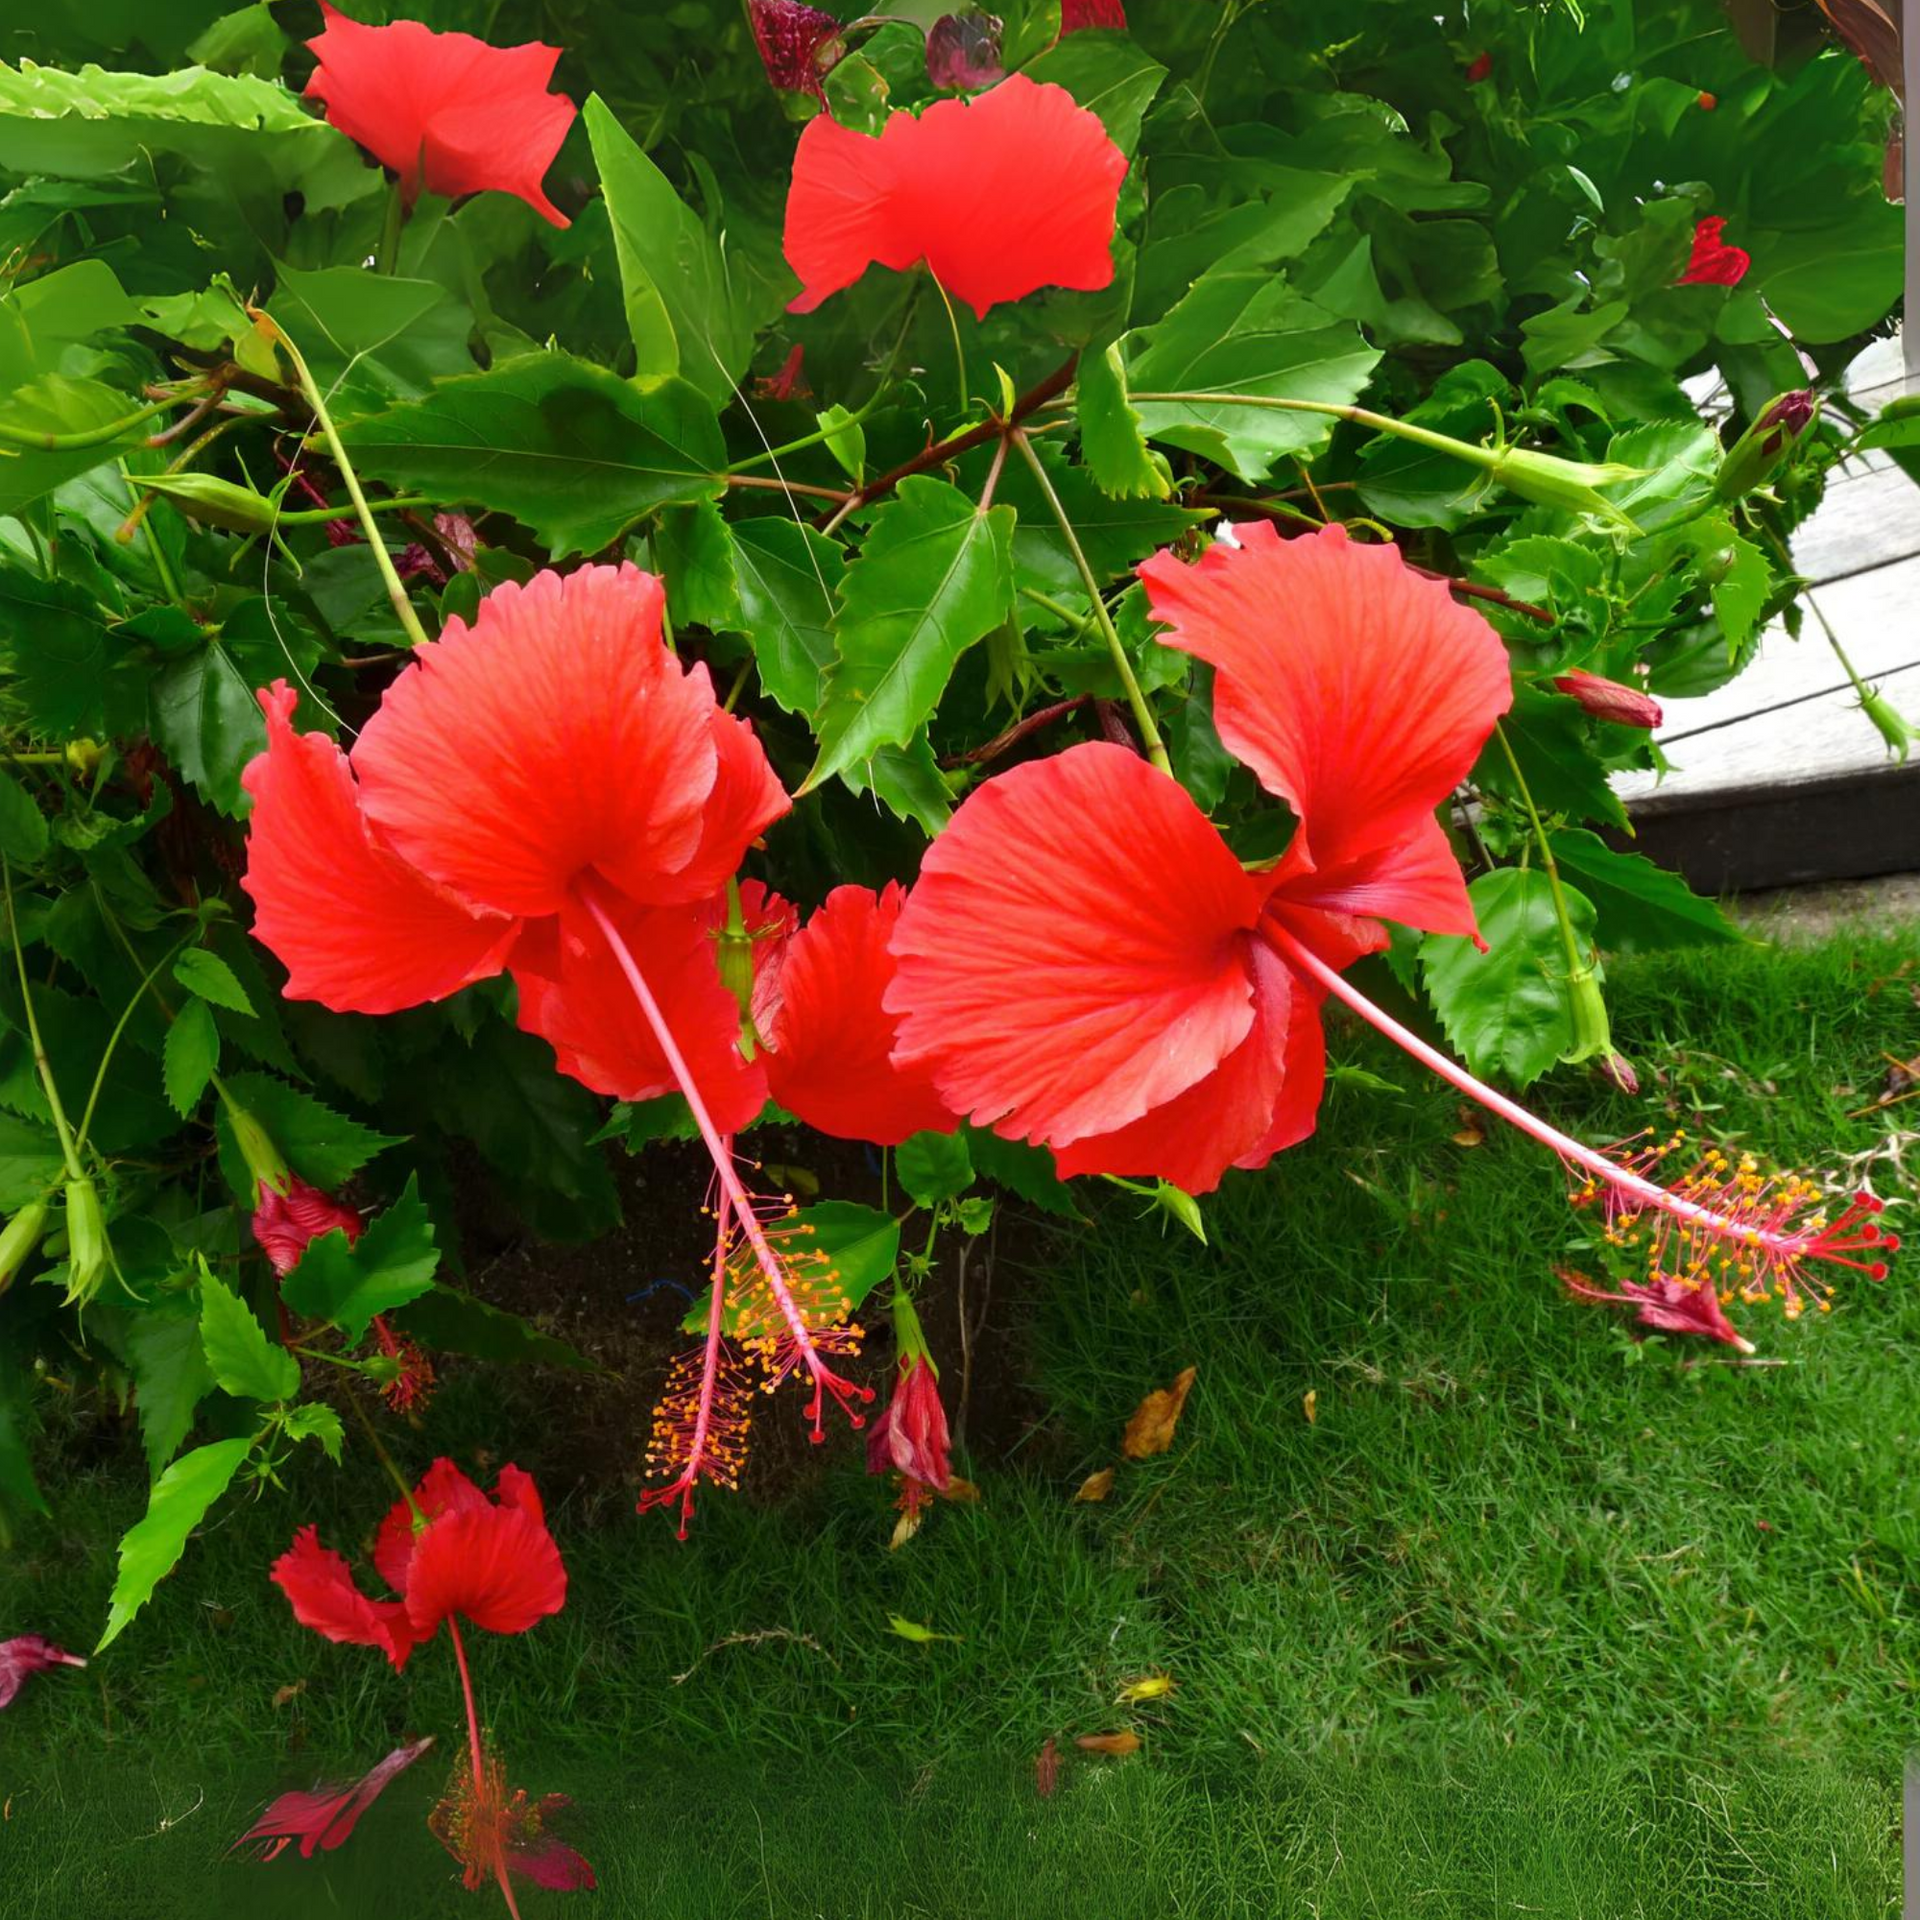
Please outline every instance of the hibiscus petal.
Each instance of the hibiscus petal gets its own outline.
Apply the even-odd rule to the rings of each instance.
[[[1289,928],[1340,971],[1362,952],[1375,951],[1386,942],[1377,924],[1353,930],[1352,919],[1373,923],[1385,917],[1422,930],[1478,938],[1477,924],[1460,866],[1443,828],[1431,813],[1419,817],[1405,838],[1337,866],[1314,871],[1290,852],[1275,872],[1270,904]],[[1328,916],[1345,917],[1346,929],[1328,928]]]
[[[1244,1163],[1264,1146],[1290,1063],[1287,1047],[1293,1003],[1306,998],[1304,989],[1270,950],[1254,944],[1246,960],[1254,987],[1254,1021],[1245,1039],[1204,1079],[1124,1128],[1079,1140],[1056,1152],[1061,1177],[1102,1173],[1163,1178],[1193,1194],[1212,1192],[1228,1167]],[[1303,1089],[1310,1114],[1317,1109],[1320,1087]],[[1320,1024],[1315,1010],[1310,1023],[1317,1034]]]
[[[293,732],[296,696],[282,680],[261,693],[269,745],[246,767],[241,782],[253,799],[244,887],[255,903],[254,933],[288,967],[288,997],[319,1001],[337,1010],[381,1014],[439,999],[500,970],[518,924],[497,914],[472,912],[386,850],[369,830],[346,758],[326,735]]]
[[[490,1504],[481,1489],[448,1458],[437,1458],[418,1482],[410,1499],[396,1501],[385,1516],[376,1536],[373,1553],[374,1565],[387,1585],[396,1593],[404,1593],[415,1539],[420,1526],[447,1512],[480,1509]]]
[[[663,590],[658,579],[627,564],[539,574],[525,586],[510,582],[487,595],[471,628],[453,619],[390,687],[352,752],[367,816],[402,856],[467,901],[503,912],[541,917],[559,911],[577,879],[592,871],[635,899],[650,899],[685,869],[701,844],[702,814],[715,782],[714,703],[706,676],[687,674],[661,642]]]
[[[605,940],[584,916],[564,917],[550,942],[532,943],[516,959],[514,975],[519,991],[519,1025],[553,1045],[560,1069],[596,1091],[633,1102],[683,1090]],[[638,959],[652,993],[719,1130],[729,1134],[751,1123],[766,1103],[766,1070],[760,1059],[748,1063],[739,1052],[740,1008],[719,975],[711,909],[702,906],[651,909],[629,906],[614,915],[622,937]]]
[[[907,896],[896,882],[879,895],[856,886],[836,887],[780,956],[777,1001],[766,1029],[768,1084],[774,1100],[808,1125],[825,1134],[892,1147],[919,1131],[952,1132],[958,1123],[941,1101],[925,1068],[897,1068],[890,1059],[898,1024],[882,1003],[896,967],[887,945]]]
[[[597,1883],[591,1864],[576,1849],[550,1836],[543,1836],[530,1845],[511,1849],[505,1855],[510,1873],[548,1891],[595,1890]]]
[[[297,1621],[337,1643],[376,1647],[385,1652],[397,1670],[403,1668],[418,1638],[409,1625],[406,1609],[399,1602],[371,1600],[359,1590],[343,1557],[319,1543],[316,1526],[301,1529],[289,1550],[274,1563],[269,1576],[287,1596]]]
[[[1013,1137],[1058,1145],[1125,1126],[1200,1081],[1245,1039],[1254,1018],[1242,933],[1257,913],[1258,890],[1184,789],[1124,748],[1095,741],[991,779],[973,792],[929,851],[891,942],[898,968],[883,1003],[900,1018],[896,1065],[927,1068],[948,1107]]]
[[[29,1676],[63,1665],[85,1667],[86,1661],[38,1635],[21,1635],[0,1642],[0,1710],[11,1704]]]
[[[747,848],[775,821],[791,810],[791,799],[773,771],[750,723],[713,705],[711,715],[711,736],[715,752],[715,779],[703,809],[700,842],[691,860],[669,879],[660,880],[645,896],[652,904],[677,904],[712,899],[736,872]],[[705,664],[696,664],[688,678],[711,692]]]
[[[1093,291],[1110,285],[1118,194],[1129,163],[1098,120],[1063,88],[1015,75],[971,101],[943,99],[919,115],[895,112],[877,138],[853,131],[823,114],[808,123],[796,152],[785,223],[784,255],[805,286],[789,310],[807,313],[876,264],[902,272],[923,259],[944,290],[983,317],[991,307],[1051,285]]]
[[[1279,1090],[1266,1134],[1252,1151],[1234,1162],[1246,1170],[1262,1168],[1278,1153],[1308,1138],[1315,1129],[1326,1080],[1326,1044],[1321,1012],[1324,995],[1296,975],[1283,1043],[1283,1066]]]
[[[228,1851],[236,1851],[254,1841],[264,1842],[261,1861],[274,1861],[297,1838],[301,1858],[311,1858],[316,1850],[335,1851],[349,1839],[361,1816],[393,1779],[434,1744],[434,1735],[396,1749],[356,1782],[282,1794],[271,1803],[256,1823]]]
[[[425,1639],[452,1613],[485,1630],[500,1633],[522,1633],[564,1605],[568,1580],[559,1552],[542,1520],[520,1507],[487,1506],[450,1512],[430,1524],[416,1539],[408,1575],[406,1613],[415,1633]]]
[[[1214,718],[1224,744],[1300,816],[1296,861],[1322,871],[1351,863],[1409,837],[1467,775],[1499,716],[1512,704],[1506,651],[1486,621],[1454,602],[1444,584],[1413,574],[1393,547],[1355,544],[1338,525],[1286,541],[1263,522],[1237,527],[1238,548],[1217,542],[1191,567],[1162,551],[1139,567],[1154,617],[1170,627],[1161,640],[1215,665]]]

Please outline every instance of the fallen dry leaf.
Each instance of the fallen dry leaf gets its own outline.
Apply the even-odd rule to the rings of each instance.
[[[1168,1389],[1156,1389],[1143,1399],[1127,1423],[1122,1450],[1129,1459],[1140,1459],[1163,1453],[1170,1448],[1187,1398],[1196,1378],[1196,1369],[1191,1366],[1181,1371]]]
[[[894,1526],[889,1543],[889,1551],[896,1551],[914,1537],[922,1526],[925,1507],[916,1505],[902,1510]]]
[[[1124,1684],[1116,1698],[1116,1704],[1125,1705],[1165,1698],[1176,1690],[1177,1683],[1171,1675],[1156,1672]]]
[[[304,1693],[308,1684],[305,1679],[285,1685],[276,1690],[272,1698],[272,1706],[276,1709],[282,1708],[295,1698]]]
[[[1142,1743],[1138,1733],[1129,1728],[1112,1732],[1077,1736],[1074,1744],[1084,1751],[1120,1757],[1133,1754],[1139,1750]]]
[[[1303,1411],[1307,1424],[1317,1424],[1317,1389],[1309,1389],[1303,1397]]]
[[[1109,1467],[1090,1474],[1083,1482],[1073,1497],[1076,1503],[1094,1503],[1103,1501],[1109,1496],[1115,1481],[1115,1468]]]
[[[959,1504],[979,1504],[982,1492],[976,1484],[958,1475],[951,1475],[946,1487],[934,1489],[942,1499]]]
[[[1035,1784],[1038,1795],[1044,1799],[1052,1797],[1057,1790],[1060,1755],[1055,1737],[1049,1735],[1035,1760]]]

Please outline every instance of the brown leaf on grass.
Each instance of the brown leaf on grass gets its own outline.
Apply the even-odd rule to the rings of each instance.
[[[1074,1503],[1098,1503],[1108,1498],[1115,1481],[1115,1468],[1107,1467],[1088,1475],[1073,1497]]]
[[[1177,1683],[1171,1675],[1163,1673],[1152,1673],[1123,1685],[1116,1697],[1116,1705],[1125,1705],[1164,1698],[1176,1691]]]
[[[306,1691],[307,1681],[303,1679],[296,1682],[281,1686],[272,1697],[272,1706],[276,1709],[282,1708]]]
[[[1303,1412],[1308,1425],[1317,1424],[1317,1389],[1309,1389],[1303,1397]]]
[[[1035,1785],[1038,1796],[1044,1799],[1052,1798],[1057,1790],[1060,1757],[1056,1739],[1050,1735],[1046,1739],[1035,1760]]]
[[[1143,1399],[1127,1423],[1122,1450],[1129,1459],[1140,1459],[1163,1453],[1170,1448],[1187,1398],[1196,1378],[1196,1369],[1190,1366],[1181,1371],[1168,1389],[1155,1389]]]
[[[925,1508],[921,1504],[902,1509],[890,1536],[889,1551],[896,1551],[915,1536],[923,1523]]]
[[[1120,1757],[1131,1755],[1140,1749],[1142,1742],[1138,1733],[1129,1728],[1111,1732],[1078,1736],[1075,1742],[1076,1746],[1087,1752]]]
[[[958,1475],[950,1475],[947,1486],[934,1489],[940,1498],[952,1503],[963,1504],[978,1504],[982,1498],[978,1485]]]

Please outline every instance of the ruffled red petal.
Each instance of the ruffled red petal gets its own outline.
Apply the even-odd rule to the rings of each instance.
[[[558,913],[577,879],[594,872],[634,899],[649,900],[672,887],[701,847],[704,810],[716,780],[715,705],[705,674],[686,673],[661,641],[663,589],[658,579],[624,563],[503,585],[484,598],[473,627],[453,619],[391,686],[352,753],[367,816],[402,857],[475,906],[532,917]]]
[[[1438,820],[1431,814],[1421,816],[1405,838],[1335,867],[1313,870],[1295,857],[1292,848],[1274,873],[1269,907],[1328,964],[1341,971],[1362,953],[1379,950],[1387,938],[1377,923],[1383,916],[1423,930],[1478,939],[1477,925],[1458,860]],[[1329,917],[1346,925],[1328,926]]]
[[[405,1592],[409,1564],[419,1528],[449,1511],[475,1510],[490,1504],[481,1489],[448,1458],[437,1457],[415,1487],[412,1498],[396,1501],[385,1516],[376,1536],[373,1552],[374,1565],[389,1588],[398,1593]]]
[[[1061,35],[1089,28],[1126,29],[1124,0],[1062,0],[1061,15]]]
[[[273,1861],[297,1838],[301,1858],[311,1858],[316,1850],[335,1851],[349,1839],[362,1815],[393,1779],[434,1744],[433,1735],[399,1748],[353,1783],[285,1793],[275,1800],[229,1852],[262,1841],[261,1860]]]
[[[424,1640],[452,1613],[485,1630],[500,1633],[521,1633],[564,1606],[568,1579],[559,1552],[542,1520],[522,1507],[485,1506],[451,1511],[431,1523],[416,1537],[408,1573],[405,1608],[414,1633]]]
[[[859,279],[871,264],[902,272],[923,260],[946,292],[984,317],[990,308],[1050,285],[1092,291],[1110,285],[1118,194],[1129,163],[1096,117],[1062,88],[1015,75],[973,100],[942,99],[917,116],[895,112],[876,138],[844,127],[823,113],[807,124],[796,151],[784,231],[784,255],[804,286],[789,310],[804,313]]]
[[[1326,1043],[1321,1011],[1325,996],[1309,982],[1295,975],[1282,1047],[1282,1069],[1278,1093],[1265,1135],[1251,1151],[1234,1162],[1240,1168],[1257,1169],[1266,1165],[1276,1154],[1308,1138],[1315,1129],[1326,1080]]]
[[[1486,621],[1454,602],[1443,583],[1413,574],[1393,547],[1356,544],[1336,525],[1287,541],[1265,522],[1236,527],[1239,548],[1217,543],[1191,567],[1164,551],[1140,565],[1153,615],[1170,629],[1161,639],[1215,665],[1214,718],[1224,744],[1301,817],[1293,857],[1297,870],[1345,868],[1411,837],[1468,773],[1498,718],[1512,703],[1506,651]],[[1404,917],[1384,900],[1371,911]]]
[[[1123,1128],[1077,1141],[1055,1152],[1061,1177],[1100,1173],[1163,1178],[1195,1194],[1214,1190],[1228,1167],[1246,1163],[1265,1146],[1289,1065],[1287,1046],[1293,1005],[1306,991],[1267,947],[1249,942],[1245,960],[1253,994],[1254,1020],[1245,1039],[1201,1081]],[[1319,1087],[1309,1089],[1312,1108],[1317,1108]]]
[[[736,872],[747,848],[775,821],[791,810],[791,800],[770,766],[751,723],[722,710],[716,703],[711,710],[711,736],[715,752],[715,778],[703,810],[700,840],[692,859],[678,873],[660,879],[645,897],[653,904],[677,904],[707,900],[719,894]],[[689,681],[710,689],[705,664],[697,664],[689,675]]]
[[[254,933],[289,969],[288,997],[322,1002],[338,1011],[386,1013],[438,999],[500,971],[518,924],[499,914],[469,910],[388,850],[368,826],[347,760],[325,735],[293,732],[296,695],[281,680],[260,694],[269,742],[241,776],[253,800],[244,886],[255,904]]]
[[[765,1064],[772,1098],[808,1125],[825,1134],[891,1147],[920,1131],[952,1132],[959,1122],[941,1101],[925,1068],[898,1068],[890,1061],[898,1024],[882,1003],[896,966],[887,945],[907,896],[896,882],[879,894],[854,886],[837,887],[783,951],[777,976],[777,991],[762,1033],[770,1049]]]
[[[1126,749],[1095,741],[991,779],[971,794],[931,848],[891,941],[898,968],[883,1002],[900,1020],[896,1064],[927,1069],[948,1107],[1009,1135],[1056,1146],[1123,1128],[1201,1081],[1246,1038],[1255,1018],[1242,934],[1257,918],[1260,892],[1183,789]]]
[[[409,202],[423,189],[451,198],[489,189],[515,194],[558,227],[570,224],[546,196],[542,182],[575,117],[572,100],[546,91],[561,50],[534,42],[501,49],[461,32],[437,33],[410,19],[375,27],[353,21],[322,0],[324,31],[306,43],[319,60],[305,96],[324,103],[327,121],[397,173]]]
[[[551,927],[551,937],[527,942],[515,957],[514,975],[519,991],[519,1025],[553,1045],[561,1070],[598,1092],[635,1102],[682,1090],[619,965],[595,926],[583,915],[569,915]],[[756,1118],[768,1097],[764,1064],[746,1061],[739,1052],[740,1007],[720,977],[709,905],[651,909],[629,906],[612,911],[616,924],[637,961],[719,1131],[735,1132]]]
[[[400,1602],[371,1600],[359,1590],[343,1557],[319,1543],[316,1526],[308,1526],[298,1533],[290,1549],[274,1563],[269,1577],[285,1592],[297,1620],[333,1642],[376,1647],[385,1652],[397,1670],[403,1667],[418,1638]]]

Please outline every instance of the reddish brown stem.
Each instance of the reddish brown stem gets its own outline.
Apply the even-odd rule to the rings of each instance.
[[[1083,694],[1053,704],[1023,717],[987,743],[965,752],[943,756],[939,763],[944,768],[985,764],[1000,757],[1058,719],[1086,705],[1092,696]]]

